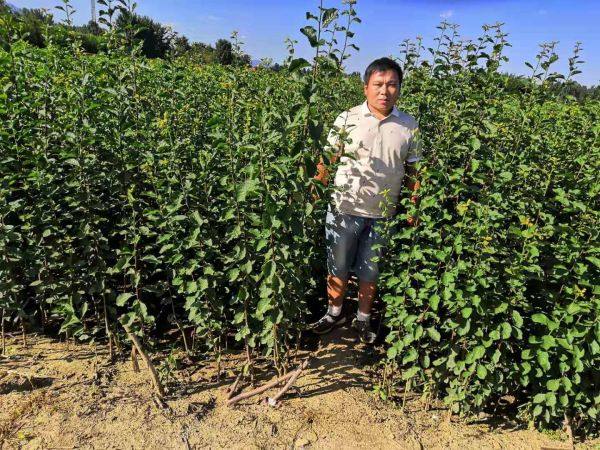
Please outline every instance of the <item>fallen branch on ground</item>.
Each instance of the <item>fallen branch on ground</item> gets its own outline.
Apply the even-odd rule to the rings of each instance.
[[[295,382],[302,372],[308,365],[308,359],[306,359],[299,368],[295,371],[286,384],[274,397],[270,397],[267,401],[270,406],[276,406],[278,401],[290,388]]]
[[[228,400],[227,406],[232,406],[240,401],[262,393],[290,379],[295,376],[296,379],[302,370],[308,365],[308,358],[297,370],[289,372],[289,373],[283,376],[273,380],[253,390],[247,392],[243,392],[236,396]]]
[[[245,399],[264,392],[269,389],[278,385],[287,380],[292,376],[293,376],[294,372],[289,372],[289,373],[281,377],[271,381],[262,386],[250,391],[241,393],[237,396],[228,400],[227,406],[231,406],[240,401],[241,400]]]

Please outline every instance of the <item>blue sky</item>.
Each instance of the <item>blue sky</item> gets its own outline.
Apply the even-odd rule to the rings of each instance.
[[[483,23],[504,22],[509,41],[513,46],[506,53],[510,60],[502,68],[511,73],[526,74],[529,70],[523,62],[533,61],[540,42],[559,41],[557,52],[560,58],[555,69],[565,73],[568,59],[577,40],[583,42],[583,73],[576,76],[576,80],[585,85],[600,85],[600,0],[455,0],[358,0],[356,8],[362,23],[355,26],[355,43],[362,49],[347,61],[348,71],[362,71],[371,60],[384,55],[397,54],[401,40],[421,35],[426,46],[433,46],[438,24],[444,19],[459,24],[461,35],[467,38],[479,37]],[[256,60],[266,56],[280,62],[287,54],[284,41],[287,36],[299,40],[298,55],[307,57],[311,54],[298,30],[306,24],[305,11],[315,11],[319,1],[291,0],[222,1],[214,0],[138,0],[138,13],[150,16],[163,24],[169,24],[176,31],[194,41],[213,43],[220,38],[228,38],[233,30],[237,30],[244,41],[244,50]],[[88,22],[90,15],[90,0],[72,0],[72,4],[77,10],[75,17],[77,23]],[[60,0],[8,0],[14,6],[53,8]],[[341,6],[341,0],[325,0],[325,6]],[[55,11],[55,17],[59,19],[61,12]]]

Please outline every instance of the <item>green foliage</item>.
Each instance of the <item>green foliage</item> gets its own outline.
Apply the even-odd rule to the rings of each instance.
[[[565,417],[589,429],[596,427],[600,400],[597,389],[600,378],[600,337],[599,194],[600,149],[598,145],[600,106],[599,102],[576,103],[550,87],[563,76],[549,72],[555,59],[551,45],[544,45],[521,92],[510,88],[496,70],[505,36],[498,25],[486,27],[477,45],[455,48],[459,39],[451,27],[442,25],[438,50],[430,49],[435,65],[412,67],[403,90],[402,107],[419,117],[428,157],[421,165],[421,202],[416,206],[405,200],[405,213],[398,216],[383,280],[390,364],[398,365],[403,380],[410,379],[440,394],[455,412],[467,413],[481,409],[507,394],[517,396],[534,422],[547,426],[559,426]],[[405,228],[402,224],[408,214],[420,217],[419,227]],[[572,66],[567,80],[578,70]]]
[[[309,195],[315,163],[324,142],[324,120],[331,122],[337,112],[360,100],[360,92],[332,69],[318,70],[318,60],[309,74],[210,66],[201,69],[182,60],[149,60],[141,56],[143,44],[135,44],[137,29],[129,24],[108,31],[106,53],[90,56],[83,53],[80,41],[67,34],[68,45],[51,43],[43,50],[16,39],[0,54],[1,78],[0,116],[4,125],[0,137],[0,242],[3,249],[0,270],[2,318],[38,317],[46,326],[58,322],[60,332],[81,339],[95,339],[120,332],[119,321],[141,334],[151,334],[168,319],[195,331],[196,351],[211,350],[218,356],[231,337],[247,350],[249,368],[256,354],[268,354],[279,368],[287,364],[289,352],[298,341],[308,298],[315,295],[314,268],[322,264],[320,248],[323,205],[315,209]],[[328,78],[339,95],[322,97],[317,90]],[[114,23],[108,12],[101,10],[102,23]],[[235,55],[241,56],[240,43],[236,40]],[[172,312],[165,318],[164,306]]]

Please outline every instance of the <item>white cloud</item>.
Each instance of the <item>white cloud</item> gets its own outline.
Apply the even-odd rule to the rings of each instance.
[[[202,15],[198,17],[198,21],[202,23],[205,23],[212,22],[212,23],[221,21],[222,19],[222,17],[217,16],[208,14],[210,15]]]
[[[441,13],[440,16],[443,19],[447,19],[453,16],[454,15],[454,11],[452,10],[446,10]]]

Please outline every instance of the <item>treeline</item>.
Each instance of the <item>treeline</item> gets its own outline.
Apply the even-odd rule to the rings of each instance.
[[[555,82],[547,84],[547,89],[557,96],[573,96],[577,101],[582,102],[588,100],[600,100],[600,85],[588,87],[573,80],[565,82]],[[531,91],[531,83],[527,78],[511,74],[505,74],[506,80],[505,85],[508,92],[516,94],[523,94]]]
[[[106,49],[106,29],[114,27],[118,32],[133,27],[135,39],[142,44],[141,53],[148,58],[182,57],[195,64],[213,64],[247,66],[252,65],[252,57],[241,50],[241,43],[236,32],[232,33],[231,40],[220,39],[213,45],[201,42],[190,42],[186,36],[178,34],[169,27],[149,17],[119,9],[119,13],[113,23],[112,19],[102,18],[97,22],[91,20],[86,25],[78,26],[73,25],[68,17],[66,23],[57,23],[52,14],[43,9],[11,8],[4,0],[0,0],[0,9],[11,15],[18,21],[25,40],[39,48],[46,47],[48,38],[67,46],[69,36],[74,36],[81,42],[81,46],[86,52],[95,54]],[[580,102],[593,99],[600,100],[600,84],[588,87],[573,80],[566,82],[556,82],[547,87],[554,93],[563,96],[572,96]],[[505,73],[505,90],[510,93],[521,94],[526,93],[532,85],[526,77]],[[283,67],[268,58],[262,58],[259,65],[278,71]],[[97,4],[104,5],[110,13],[110,6],[103,0]],[[362,76],[357,71],[352,76]]]
[[[102,17],[97,21],[90,20],[86,25],[77,26],[72,23],[71,16],[74,11],[70,5],[57,7],[64,12],[66,18],[63,23],[57,22],[53,14],[44,9],[13,8],[4,0],[0,0],[0,9],[17,23],[24,40],[39,48],[47,47],[49,39],[56,44],[69,45],[69,40],[73,38],[79,40],[84,51],[95,54],[107,49],[107,29],[118,31],[132,30],[134,41],[141,44],[141,53],[148,58],[182,57],[199,64],[212,64],[247,66],[251,65],[251,56],[241,51],[241,44],[235,31],[231,36],[231,40],[219,38],[214,45],[200,42],[190,42],[188,38],[175,32],[168,26],[156,21],[152,18],[105,5],[111,17]],[[268,66],[278,70],[280,65],[267,61]],[[5,38],[0,37],[0,43],[6,46]],[[99,0],[99,5],[103,6],[104,2]]]

